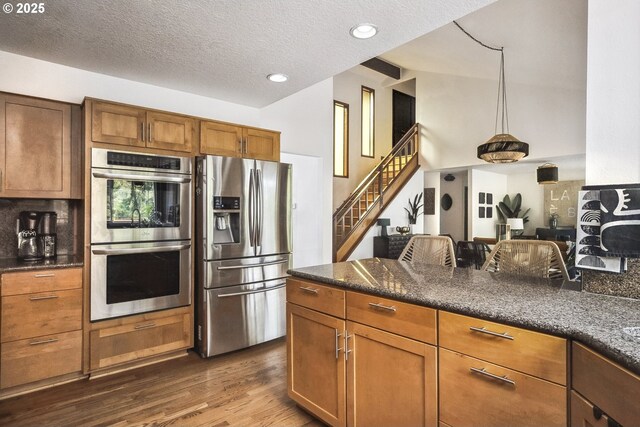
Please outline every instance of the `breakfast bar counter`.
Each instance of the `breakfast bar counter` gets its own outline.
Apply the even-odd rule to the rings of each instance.
[[[409,263],[390,259],[373,258],[360,260],[295,269],[288,271],[292,276],[335,286],[341,288],[370,294],[451,312],[525,328],[579,341],[637,374],[640,374],[640,339],[627,333],[628,328],[640,327],[640,300],[594,294],[575,290],[575,283],[484,272],[478,270]]]

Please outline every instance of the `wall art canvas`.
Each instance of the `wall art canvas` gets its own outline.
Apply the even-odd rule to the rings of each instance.
[[[605,252],[601,248],[601,241],[600,237],[601,231],[600,190],[578,191],[577,218],[576,243],[576,267],[580,268],[620,273],[625,270],[625,258],[605,256]]]
[[[567,226],[576,227],[577,221],[578,193],[584,184],[584,180],[576,180],[574,181],[561,181],[556,184],[550,184],[544,185],[544,214],[545,221],[551,214],[556,213],[558,216],[558,226]]]
[[[479,218],[485,218],[485,207],[479,207]]]
[[[485,194],[484,192],[480,192],[479,195],[479,204],[484,204],[485,202]]]
[[[600,247],[607,256],[640,257],[640,188],[618,188],[614,189],[600,189],[600,209],[601,213],[600,224]]]
[[[493,203],[493,194],[491,193],[486,193],[486,202],[488,205],[492,205]]]
[[[435,188],[424,188],[424,205],[423,209],[424,215],[435,215]]]
[[[492,207],[487,207],[486,210],[486,218],[491,218],[493,217],[492,213],[493,211]]]

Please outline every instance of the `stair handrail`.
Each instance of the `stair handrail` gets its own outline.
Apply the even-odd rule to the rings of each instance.
[[[411,127],[392,149],[386,157],[381,160],[361,182],[345,201],[335,211],[333,215],[334,220],[343,215],[346,210],[347,206],[350,208],[355,200],[359,199],[362,194],[372,183],[379,173],[381,173],[388,164],[395,156],[411,139],[417,133],[419,126],[418,122]]]

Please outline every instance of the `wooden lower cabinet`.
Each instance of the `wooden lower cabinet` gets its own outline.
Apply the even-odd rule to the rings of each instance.
[[[288,393],[291,398],[307,410],[328,424],[334,426],[346,426],[345,373],[345,359],[341,350],[344,342],[343,335],[345,324],[344,320],[292,304],[287,302],[287,347]]]
[[[20,385],[75,372],[80,372],[81,368],[82,340],[82,331],[77,331],[48,335],[22,340],[3,343],[1,348],[0,365],[0,388],[6,388]]]
[[[609,423],[609,417],[605,414],[595,408],[593,404],[589,402],[583,397],[574,391],[572,391],[570,399],[571,415],[570,427],[608,427]]]
[[[565,426],[567,422],[567,390],[563,386],[452,351],[440,347],[439,354],[440,419],[445,423],[455,427],[480,425],[487,426]]]
[[[437,422],[437,347],[354,322],[347,321],[348,338],[347,357],[347,410],[349,426],[435,426]]]
[[[160,317],[153,316],[147,319],[143,317],[137,322],[124,323],[93,330],[90,333],[90,367],[92,371],[134,361],[145,357],[149,357],[172,351],[189,348],[193,345],[193,323],[191,314],[187,312]]]

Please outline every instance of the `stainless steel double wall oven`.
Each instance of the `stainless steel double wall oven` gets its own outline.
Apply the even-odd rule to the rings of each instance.
[[[92,148],[91,191],[91,308],[90,317],[92,321],[163,309],[189,305],[192,298],[191,248],[192,206],[192,160],[188,158],[153,155]]]

